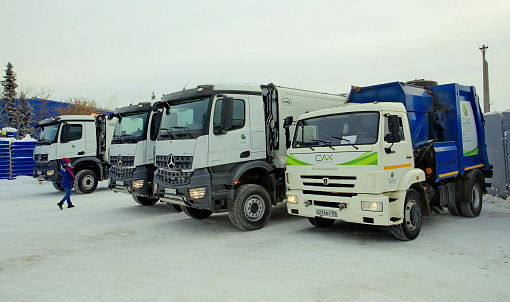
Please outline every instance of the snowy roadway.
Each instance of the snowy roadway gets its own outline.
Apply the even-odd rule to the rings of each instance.
[[[28,176],[11,181],[0,179],[0,301],[410,301],[508,301],[510,296],[510,202],[486,196],[481,216],[474,219],[451,216],[448,211],[425,218],[421,234],[416,240],[409,242],[395,241],[386,228],[349,224],[339,222],[327,229],[314,228],[306,218],[288,216],[284,204],[274,208],[272,217],[263,229],[250,232],[241,231],[232,226],[227,214],[216,214],[205,220],[190,219],[182,213],[170,213],[162,202],[150,207],[138,206],[128,195],[112,193],[103,182],[97,192],[90,195],[72,194],[76,208],[60,210],[55,205],[64,194],[54,190],[50,183],[39,183]]]

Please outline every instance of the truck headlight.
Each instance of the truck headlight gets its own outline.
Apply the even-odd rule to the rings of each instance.
[[[206,188],[204,187],[200,187],[202,188],[195,188],[189,189],[189,194],[192,199],[197,199],[202,198],[205,196]]]
[[[381,202],[376,202],[362,201],[361,205],[361,209],[364,211],[382,212],[383,210],[383,203]]]
[[[296,203],[297,205],[298,201],[297,196],[291,195],[287,195],[287,199],[288,203]]]
[[[131,185],[133,189],[137,189],[141,188],[144,184],[144,180],[135,180],[134,182],[133,180]]]
[[[54,170],[48,170],[47,172],[46,170],[46,175],[49,176],[55,175],[54,174]]]

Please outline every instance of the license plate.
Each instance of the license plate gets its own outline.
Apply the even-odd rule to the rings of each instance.
[[[333,210],[330,210],[316,209],[316,215],[319,216],[336,217],[338,217],[338,212]]]
[[[124,181],[116,181],[116,185],[123,186],[124,186]]]
[[[165,188],[165,193],[167,194],[176,195],[177,193],[176,189],[172,188]]]

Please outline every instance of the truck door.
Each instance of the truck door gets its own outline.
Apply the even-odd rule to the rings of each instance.
[[[397,141],[392,143],[387,137],[390,134],[389,125],[390,114],[386,114],[382,120],[383,124],[382,127],[383,131],[382,156],[382,161],[384,166],[384,170],[387,175],[388,182],[390,190],[396,190],[401,179],[406,172],[414,167],[414,161],[411,137],[407,115],[399,114],[395,116],[398,117],[398,137]]]
[[[233,98],[233,119],[231,124],[225,129],[221,129],[221,121],[226,118],[222,115],[222,108],[225,97],[219,96],[215,97],[212,113],[213,117],[211,121],[209,140],[209,166],[214,166],[251,160],[252,157],[251,152],[251,146],[249,112],[249,107],[248,96],[244,95],[228,95],[227,97]]]
[[[59,142],[57,148],[57,159],[61,159],[65,157],[69,158],[73,158],[85,156],[85,128],[83,124],[77,123],[70,122],[66,123],[62,123],[59,136]]]

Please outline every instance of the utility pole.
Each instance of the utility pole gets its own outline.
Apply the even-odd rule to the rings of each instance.
[[[482,45],[480,49],[482,53],[483,59],[483,83],[484,103],[484,113],[490,112],[490,105],[489,86],[488,65],[488,63],[485,58],[486,51],[488,48],[488,46]]]

